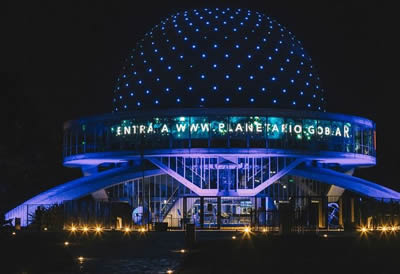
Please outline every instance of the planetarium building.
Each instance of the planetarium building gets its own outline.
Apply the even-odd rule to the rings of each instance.
[[[311,59],[293,33],[273,19],[258,12],[241,9],[193,9],[177,13],[163,20],[151,29],[127,56],[113,90],[113,111],[109,114],[69,121],[64,124],[63,162],[66,167],[80,167],[84,176],[53,188],[34,197],[6,214],[7,219],[20,218],[22,225],[30,225],[31,217],[40,206],[62,205],[65,223],[110,222],[119,226],[160,222],[167,222],[170,227],[180,227],[186,223],[193,223],[200,228],[220,228],[247,225],[277,226],[289,216],[291,223],[316,228],[339,228],[351,223],[359,223],[369,216],[360,214],[364,201],[393,202],[400,198],[400,193],[374,183],[353,176],[354,169],[374,166],[376,162],[376,134],[374,121],[361,117],[326,112],[326,95]]]

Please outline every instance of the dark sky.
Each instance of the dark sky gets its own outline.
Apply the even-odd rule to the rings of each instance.
[[[2,115],[0,153],[0,166],[3,177],[0,181],[0,201],[4,196],[2,204],[7,207],[23,200],[44,189],[78,176],[79,172],[61,167],[61,148],[62,122],[85,116],[111,112],[114,82],[129,51],[144,34],[164,17],[187,8],[214,7],[241,7],[260,11],[274,18],[294,33],[312,57],[324,87],[328,94],[328,111],[360,115],[377,121],[378,159],[377,167],[358,171],[356,175],[399,190],[395,175],[395,163],[390,157],[399,150],[392,145],[397,141],[392,128],[397,111],[394,96],[387,83],[391,62],[391,53],[389,46],[394,38],[388,19],[388,12],[392,7],[385,6],[381,1],[314,1],[148,1],[9,1],[0,3],[0,77],[1,91],[0,104]]]

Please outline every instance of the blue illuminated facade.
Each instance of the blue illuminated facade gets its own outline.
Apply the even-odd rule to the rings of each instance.
[[[310,57],[292,33],[271,18],[258,12],[241,9],[213,9],[179,11],[151,29],[129,54],[118,77],[114,91],[113,113],[69,121],[64,124],[63,161],[65,166],[82,168],[83,177],[56,187],[36,196],[6,214],[6,218],[22,218],[24,226],[29,224],[29,215],[40,205],[63,204],[74,223],[82,223],[82,207],[90,204],[97,208],[119,202],[129,207],[129,222],[140,224],[151,222],[168,222],[170,227],[178,227],[191,222],[200,227],[240,226],[255,223],[273,227],[276,214],[286,203],[301,211],[316,210],[319,219],[318,223],[307,221],[307,225],[317,228],[341,227],[343,222],[332,223],[326,208],[346,208],[342,204],[342,197],[365,199],[388,201],[400,200],[400,194],[383,186],[352,176],[356,168],[374,166],[376,162],[376,127],[373,121],[361,117],[325,112],[325,95]]]

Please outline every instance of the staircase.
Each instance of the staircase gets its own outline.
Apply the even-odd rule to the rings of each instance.
[[[160,211],[161,219],[164,220],[170,211],[173,207],[177,200],[179,200],[179,196],[177,195],[179,188],[180,187],[177,187],[166,202],[161,204],[161,209]]]

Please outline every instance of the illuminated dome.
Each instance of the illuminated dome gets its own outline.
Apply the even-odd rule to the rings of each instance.
[[[318,110],[325,111],[324,93],[319,83],[319,79],[308,55],[301,44],[290,31],[276,21],[261,13],[242,9],[223,9],[213,8],[180,12],[167,18],[157,25],[140,40],[127,58],[114,90],[113,112],[132,110],[180,107],[246,107]]]

